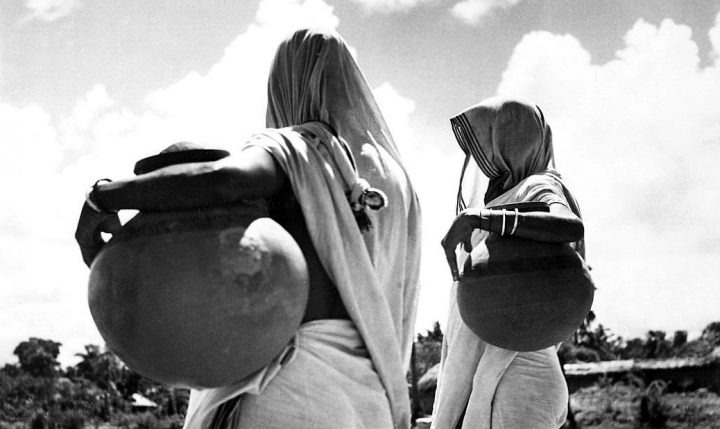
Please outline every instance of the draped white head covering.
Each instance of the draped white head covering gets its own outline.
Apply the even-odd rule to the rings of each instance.
[[[419,288],[419,278],[421,222],[419,204],[399,157],[397,149],[371,91],[342,38],[334,32],[325,30],[300,30],[280,44],[269,76],[267,123],[269,129],[250,140],[247,146],[261,146],[271,154],[286,174],[303,212],[311,239],[325,269],[337,288],[355,327],[361,336],[385,391],[396,429],[410,427],[409,398],[405,376],[410,358]],[[281,369],[284,355],[280,355],[254,377],[226,387],[192,392],[185,428],[206,427],[220,404],[243,393],[261,393]],[[361,232],[356,212],[357,205],[379,206],[379,194],[368,188],[369,184],[381,190],[386,203],[385,209],[366,213],[372,225],[369,230]],[[374,416],[366,416],[371,423]]]
[[[409,426],[409,407],[405,374],[409,362],[418,293],[418,277],[420,257],[420,211],[416,196],[400,160],[399,153],[370,89],[342,38],[334,32],[325,30],[300,30],[280,44],[269,77],[267,125],[274,128],[291,127],[280,130],[286,143],[269,145],[269,149],[286,173],[303,210],[311,237],[325,269],[337,287],[350,316],[363,338],[389,399],[396,428]],[[346,203],[338,205],[337,181],[344,182],[344,193],[352,198],[357,191],[357,181],[350,171],[387,195],[387,208],[368,213],[373,227],[362,234],[354,222],[347,223]],[[304,142],[296,141],[299,134]],[[322,172],[324,182],[319,180]]]
[[[317,29],[313,30],[305,29],[296,32],[279,46],[270,74],[268,94],[267,127],[280,128],[315,121],[325,122],[343,139],[348,143],[355,159],[362,159],[361,152],[365,144],[389,153],[396,162],[401,163],[397,148],[369,87],[342,37],[329,30]],[[358,167],[363,178],[369,166],[361,161]]]

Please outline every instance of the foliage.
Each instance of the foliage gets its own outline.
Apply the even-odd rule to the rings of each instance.
[[[626,340],[613,334],[611,330],[597,322],[596,315],[591,311],[585,320],[572,337],[563,343],[558,352],[564,363],[581,362],[593,362],[620,359],[664,359],[676,357],[701,357],[709,355],[715,347],[720,346],[720,322],[712,322],[704,329],[700,338],[688,342],[688,332],[683,330],[675,331],[671,341],[663,330],[649,330],[643,338],[634,338]]]
[[[32,337],[27,341],[21,342],[15,349],[13,353],[18,357],[20,366],[22,370],[34,376],[41,377],[53,377],[58,373],[56,368],[59,364],[56,359],[59,354],[61,343],[49,340]]]
[[[439,322],[435,321],[432,330],[427,330],[425,335],[421,334],[417,334],[417,340],[415,344],[415,363],[418,379],[428,371],[432,367],[440,362],[441,349],[443,338],[443,334],[440,328]]]
[[[711,323],[704,328],[701,335],[701,339],[705,342],[713,346],[713,347],[720,346],[720,321],[716,321]]]
[[[132,418],[132,427],[180,428],[184,419],[183,414],[187,408],[189,392],[183,389],[172,389],[145,378],[125,366],[113,352],[94,345],[85,345],[85,352],[77,355],[82,359],[75,365],[61,371],[57,359],[61,344],[50,340],[31,338],[17,345],[15,352],[19,362],[15,364],[7,364],[0,369],[0,428],[13,427],[9,424],[27,424],[31,427],[46,428],[84,428],[89,421],[104,422],[121,419],[123,415],[138,416],[130,413],[132,408],[132,394],[139,393],[160,405],[150,414]]]
[[[642,423],[646,423],[651,427],[664,427],[668,419],[668,410],[662,400],[662,395],[667,391],[667,383],[661,380],[655,380],[639,395],[640,401],[639,406],[638,421]]]
[[[159,424],[158,420],[155,416],[147,412],[139,415],[136,423],[137,425],[137,429],[155,429],[159,428]]]
[[[613,383],[610,379],[601,379],[595,385],[581,389],[572,394],[572,402],[579,427],[590,428],[652,428],[669,427],[678,428],[717,427],[717,416],[720,411],[720,399],[717,395],[703,390],[681,393],[667,393],[668,384],[660,380],[656,380],[646,385],[642,378],[629,374],[626,378]]]

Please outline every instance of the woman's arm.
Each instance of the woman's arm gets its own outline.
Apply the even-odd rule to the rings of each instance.
[[[122,209],[136,209],[142,211],[178,210],[224,205],[243,199],[266,198],[278,193],[288,182],[284,172],[268,152],[258,147],[249,147],[237,155],[213,162],[181,164],[166,167],[150,173],[133,178],[97,185],[92,192],[92,201],[103,210],[98,212],[86,202],[82,208],[75,235],[84,261],[88,267],[105,244],[101,232],[114,233],[120,228],[120,221],[115,211]]]
[[[549,212],[534,211],[517,213],[517,227],[515,228],[516,212],[507,210],[504,214],[501,210],[480,209],[471,214],[479,217],[478,228],[497,233],[502,233],[503,223],[503,217],[505,224],[505,235],[511,235],[522,238],[547,242],[574,242],[583,238],[584,230],[582,220],[575,215],[567,206],[557,203],[549,205]]]
[[[105,210],[134,209],[143,211],[179,210],[228,204],[243,199],[266,198],[275,194],[288,184],[286,175],[267,151],[258,147],[249,147],[236,155],[212,162],[182,164],[169,166],[144,175],[99,185],[93,193],[93,200]]]
[[[549,212],[522,212],[494,210],[483,208],[469,208],[460,213],[456,218],[441,243],[444,249],[454,280],[458,278],[455,250],[458,244],[462,243],[466,252],[472,251],[471,236],[474,229],[481,229],[500,234],[517,237],[539,241],[552,242],[572,242],[581,240],[584,235],[584,227],[581,219],[562,203],[549,204]]]

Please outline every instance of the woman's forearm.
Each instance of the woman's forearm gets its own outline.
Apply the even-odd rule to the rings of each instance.
[[[264,150],[255,148],[241,152],[238,156],[214,162],[192,163],[169,166],[153,172],[132,178],[104,184],[98,187],[93,196],[99,205],[105,210],[136,209],[142,211],[180,210],[229,204],[242,199],[267,198],[279,191],[285,185],[286,179],[284,173],[275,163],[274,159]]]
[[[584,235],[584,227],[582,221],[571,212],[563,214],[563,210],[553,210],[551,205],[551,212],[521,212],[481,209],[477,212],[479,228],[504,235],[548,242],[573,242],[582,239]]]

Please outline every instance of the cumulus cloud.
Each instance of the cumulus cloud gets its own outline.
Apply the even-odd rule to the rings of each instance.
[[[519,3],[522,0],[464,0],[457,3],[450,9],[452,15],[469,25],[477,24],[482,18],[490,14],[495,10],[509,8]]]
[[[353,0],[361,5],[366,9],[370,11],[382,13],[402,12],[407,11],[422,5],[428,5],[437,3],[441,0]]]
[[[414,134],[410,122],[410,118],[416,107],[413,100],[402,95],[389,83],[385,82],[373,91],[373,94],[400,150],[403,154],[407,143],[412,141]]]
[[[720,206],[720,179],[713,166],[720,158],[720,19],[710,32],[714,63],[701,68],[698,50],[689,27],[665,19],[658,27],[640,19],[625,36],[625,46],[607,63],[596,65],[576,37],[542,32],[528,33],[516,47],[498,89],[499,94],[522,96],[534,101],[543,108],[553,127],[557,162],[584,207],[589,260],[597,283],[596,308],[602,320],[617,328],[637,333],[649,328],[700,330],[716,313],[715,304],[704,298],[713,294],[714,280],[720,273],[714,261],[720,254],[720,230],[717,226],[716,213]]]
[[[187,140],[210,146],[237,149],[251,134],[265,127],[266,81],[274,52],[279,42],[291,32],[300,27],[337,27],[339,21],[330,6],[321,0],[263,0],[259,6],[254,22],[227,47],[221,59],[205,74],[191,73],[173,84],[153,91],[146,96],[139,109],[132,110],[115,100],[104,85],[98,84],[88,90],[67,117],[55,120],[37,106],[20,108],[0,102],[0,191],[8,203],[0,213],[0,285],[0,300],[12,310],[0,312],[0,350],[5,354],[0,360],[12,360],[10,353],[16,344],[30,336],[45,336],[64,343],[62,360],[67,363],[83,344],[102,341],[95,329],[85,302],[87,271],[74,244],[73,234],[85,187],[100,177],[116,178],[130,175],[135,160],[155,153],[174,141]],[[390,84],[383,84],[375,93],[398,137],[408,134],[408,116],[414,109],[414,103],[400,94]]]
[[[25,20],[37,19],[48,22],[67,16],[75,9],[80,6],[80,0],[27,0],[26,7],[31,10],[30,14]]]

